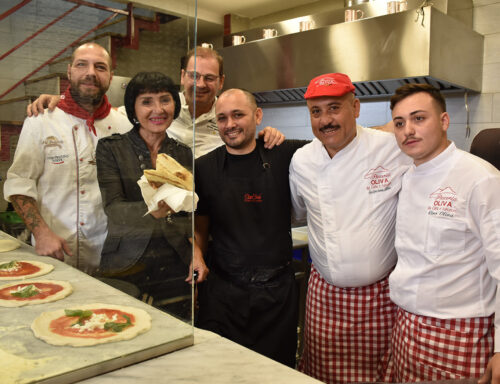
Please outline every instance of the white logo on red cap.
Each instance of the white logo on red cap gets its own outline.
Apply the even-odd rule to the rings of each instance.
[[[329,77],[325,77],[321,79],[317,82],[317,85],[322,86],[330,86],[336,84],[335,80],[333,78]]]

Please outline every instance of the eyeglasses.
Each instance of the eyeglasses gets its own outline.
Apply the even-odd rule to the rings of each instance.
[[[212,74],[209,74],[203,75],[197,72],[193,71],[186,71],[188,78],[192,80],[204,78],[204,81],[207,83],[212,83],[216,81],[216,80],[220,77]]]

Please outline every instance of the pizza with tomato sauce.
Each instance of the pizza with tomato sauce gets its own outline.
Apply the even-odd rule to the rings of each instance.
[[[0,286],[0,306],[7,307],[14,307],[46,303],[56,301],[62,299],[72,293],[72,287],[69,282],[50,280],[39,280],[19,283],[12,283]]]
[[[41,262],[28,260],[10,260],[5,262],[0,261],[0,281],[4,280],[15,280],[31,278],[36,277],[47,274],[53,270],[55,266]]]
[[[132,339],[141,333],[148,331],[151,327],[151,317],[146,311],[137,308],[108,304],[88,304],[67,309],[63,309],[51,312],[44,312],[33,321],[31,328],[35,336],[52,345],[67,345],[76,347],[87,346]]]

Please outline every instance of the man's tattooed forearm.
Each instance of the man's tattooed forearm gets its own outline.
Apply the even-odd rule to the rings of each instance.
[[[17,195],[11,197],[13,207],[23,220],[28,228],[28,229],[32,230],[40,226],[42,222],[42,220],[37,208],[36,203],[34,199],[27,196]]]

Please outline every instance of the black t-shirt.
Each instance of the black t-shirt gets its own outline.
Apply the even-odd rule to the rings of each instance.
[[[251,153],[242,155],[235,155],[228,153],[226,153],[227,158],[226,167],[225,169],[228,176],[232,178],[243,178],[254,177],[258,176],[259,172],[261,171],[261,167],[254,165],[258,165],[259,156],[259,152],[257,146]]]
[[[212,237],[214,248],[256,254],[267,252],[263,237],[276,239],[277,246],[284,252],[291,249],[290,227],[291,205],[289,183],[289,165],[292,157],[296,150],[306,144],[308,141],[288,140],[270,150],[263,148],[263,142],[257,139],[257,147],[252,153],[245,155],[230,155],[227,151],[225,145],[195,160],[195,186],[199,199],[196,215],[209,215],[210,223],[210,233]],[[233,196],[227,196],[230,183],[245,183],[245,180],[256,178],[266,172],[271,172],[272,178],[272,187],[264,198],[275,203],[278,207],[273,206],[274,213],[263,210],[241,209],[241,204],[232,205]],[[263,233],[259,228],[271,228]]]
[[[199,198],[196,214],[203,215],[210,215],[209,206],[210,204],[209,191],[217,188],[216,181],[220,175],[218,165],[218,161],[225,161],[225,171],[227,176],[233,178],[248,178],[256,176],[261,171],[263,166],[260,162],[259,150],[257,146],[251,153],[244,155],[233,155],[228,153],[225,146],[221,146],[195,160],[195,186],[196,192]],[[279,177],[278,184],[286,189],[289,197],[289,185],[288,176],[291,159],[296,150],[310,142],[305,140],[285,140],[281,145],[277,146],[270,150],[264,150],[268,158],[268,162],[272,165],[275,177]],[[263,141],[257,139],[257,145],[263,146]]]

